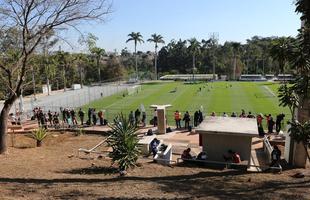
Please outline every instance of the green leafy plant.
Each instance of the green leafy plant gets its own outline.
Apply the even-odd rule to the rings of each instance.
[[[295,111],[299,104],[299,98],[297,94],[295,92],[293,88],[294,87],[290,87],[285,84],[283,86],[282,84],[278,90],[279,94],[278,96],[280,103],[279,105],[283,107],[285,107],[287,106],[290,110],[292,118],[292,122],[294,119]]]
[[[108,126],[112,129],[109,133],[109,137],[107,138],[107,142],[110,147],[112,147],[112,151],[109,155],[112,159],[112,164],[117,163],[121,174],[130,167],[135,167],[140,152],[138,148],[138,137],[136,133],[137,129],[136,125],[131,125],[129,121],[123,114],[119,114],[114,120],[114,123]]]
[[[27,136],[35,140],[36,140],[36,146],[38,147],[42,146],[42,141],[49,135],[46,129],[40,128],[27,135]]]
[[[310,122],[306,122],[302,124],[295,120],[296,121],[290,122],[287,123],[290,125],[290,130],[289,128],[290,135],[294,141],[295,140],[298,143],[302,143],[305,149],[305,151],[310,162],[310,156],[308,152],[307,148],[310,147]]]

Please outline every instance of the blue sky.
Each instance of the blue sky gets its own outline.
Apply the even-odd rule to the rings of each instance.
[[[84,25],[80,27],[81,32],[85,33],[89,32],[95,34],[99,39],[98,46],[112,52],[115,48],[119,53],[125,47],[133,51],[133,43],[125,43],[128,33],[133,32],[141,32],[145,41],[154,33],[161,34],[167,43],[172,39],[187,39],[195,37],[199,40],[206,39],[214,32],[219,34],[220,43],[227,41],[238,41],[243,43],[249,38],[256,35],[261,36],[295,36],[300,25],[299,16],[294,13],[295,7],[292,0],[113,0],[113,12],[109,15],[108,19],[105,23],[101,24]],[[83,50],[77,44],[78,34],[69,31],[66,36],[73,45],[75,51]],[[146,42],[138,46],[138,50],[146,51],[149,50],[153,51],[155,45]]]

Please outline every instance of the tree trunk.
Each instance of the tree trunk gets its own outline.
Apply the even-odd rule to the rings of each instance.
[[[138,68],[137,64],[138,66],[137,57],[136,46],[136,42],[135,45],[135,66],[136,70],[135,68],[136,72],[136,78],[138,81],[139,78],[138,72]]]
[[[97,57],[97,61],[98,75],[99,79],[98,80],[101,85],[101,76],[100,63],[100,56]]]
[[[301,104],[298,109],[298,121],[303,123],[309,120],[310,120],[310,98],[305,99],[302,103],[301,101]]]
[[[157,69],[157,47],[155,47],[155,80],[158,80]]]
[[[235,55],[234,57],[234,62],[233,75],[233,80],[236,80],[236,71],[237,59]]]
[[[307,144],[303,144],[307,157],[310,163],[310,156],[308,152],[308,149]]]
[[[195,54],[193,54],[193,58],[192,63],[193,61],[192,66],[193,64],[193,70],[192,68],[193,72],[192,70],[193,76],[193,82],[195,82]]]
[[[66,76],[65,67],[63,70],[63,77],[64,81],[63,79],[64,83],[64,92],[66,92]]]
[[[50,89],[49,78],[47,78],[47,90],[49,96],[50,94]]]
[[[42,145],[42,141],[38,140],[37,139],[36,144],[37,147],[41,147]]]
[[[35,77],[34,70],[32,67],[32,78],[33,88],[34,100],[36,100],[36,90]]]
[[[80,83],[82,89],[83,87],[83,81],[82,72],[82,68],[80,65],[79,69],[80,75]]]
[[[4,106],[1,112],[0,117],[0,154],[3,154],[7,152],[7,142],[6,144],[7,133],[8,119],[9,113],[14,102],[16,98],[17,97],[12,97],[12,98],[7,100],[4,102]]]
[[[213,53],[213,80],[215,81],[216,80],[215,71],[215,57]]]

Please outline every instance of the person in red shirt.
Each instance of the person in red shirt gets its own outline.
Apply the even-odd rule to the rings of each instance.
[[[271,114],[267,115],[265,115],[267,124],[267,128],[269,126],[269,122],[271,118]]]
[[[228,155],[223,155],[223,157],[225,161],[225,162],[240,163],[241,163],[241,159],[239,154],[238,153],[231,150],[228,150]]]
[[[262,126],[262,122],[263,118],[261,114],[260,114],[258,115],[257,116],[257,123],[260,128]]]

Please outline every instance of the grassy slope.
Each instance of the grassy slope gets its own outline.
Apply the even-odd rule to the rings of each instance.
[[[178,82],[171,83],[147,84],[142,86],[142,91],[137,94],[124,97],[120,94],[114,95],[94,102],[84,107],[84,108],[93,107],[106,110],[106,117],[111,120],[114,115],[122,111],[127,114],[130,110],[134,110],[140,107],[140,103],[146,107],[149,120],[153,111],[148,107],[152,104],[171,104],[174,106],[168,109],[168,121],[173,122],[173,112],[177,109],[183,112],[187,110],[193,112],[203,106],[204,111],[207,115],[214,110],[219,116],[224,112],[230,113],[235,112],[240,113],[241,109],[255,113],[271,114],[275,115],[282,112],[289,114],[288,110],[278,106],[278,98],[275,96],[277,92],[278,84],[266,83],[240,82],[225,82],[205,83],[194,85],[188,85]],[[176,92],[171,92],[176,88],[177,88]],[[203,88],[201,92],[199,92],[199,88]],[[266,89],[267,86],[270,90]]]

